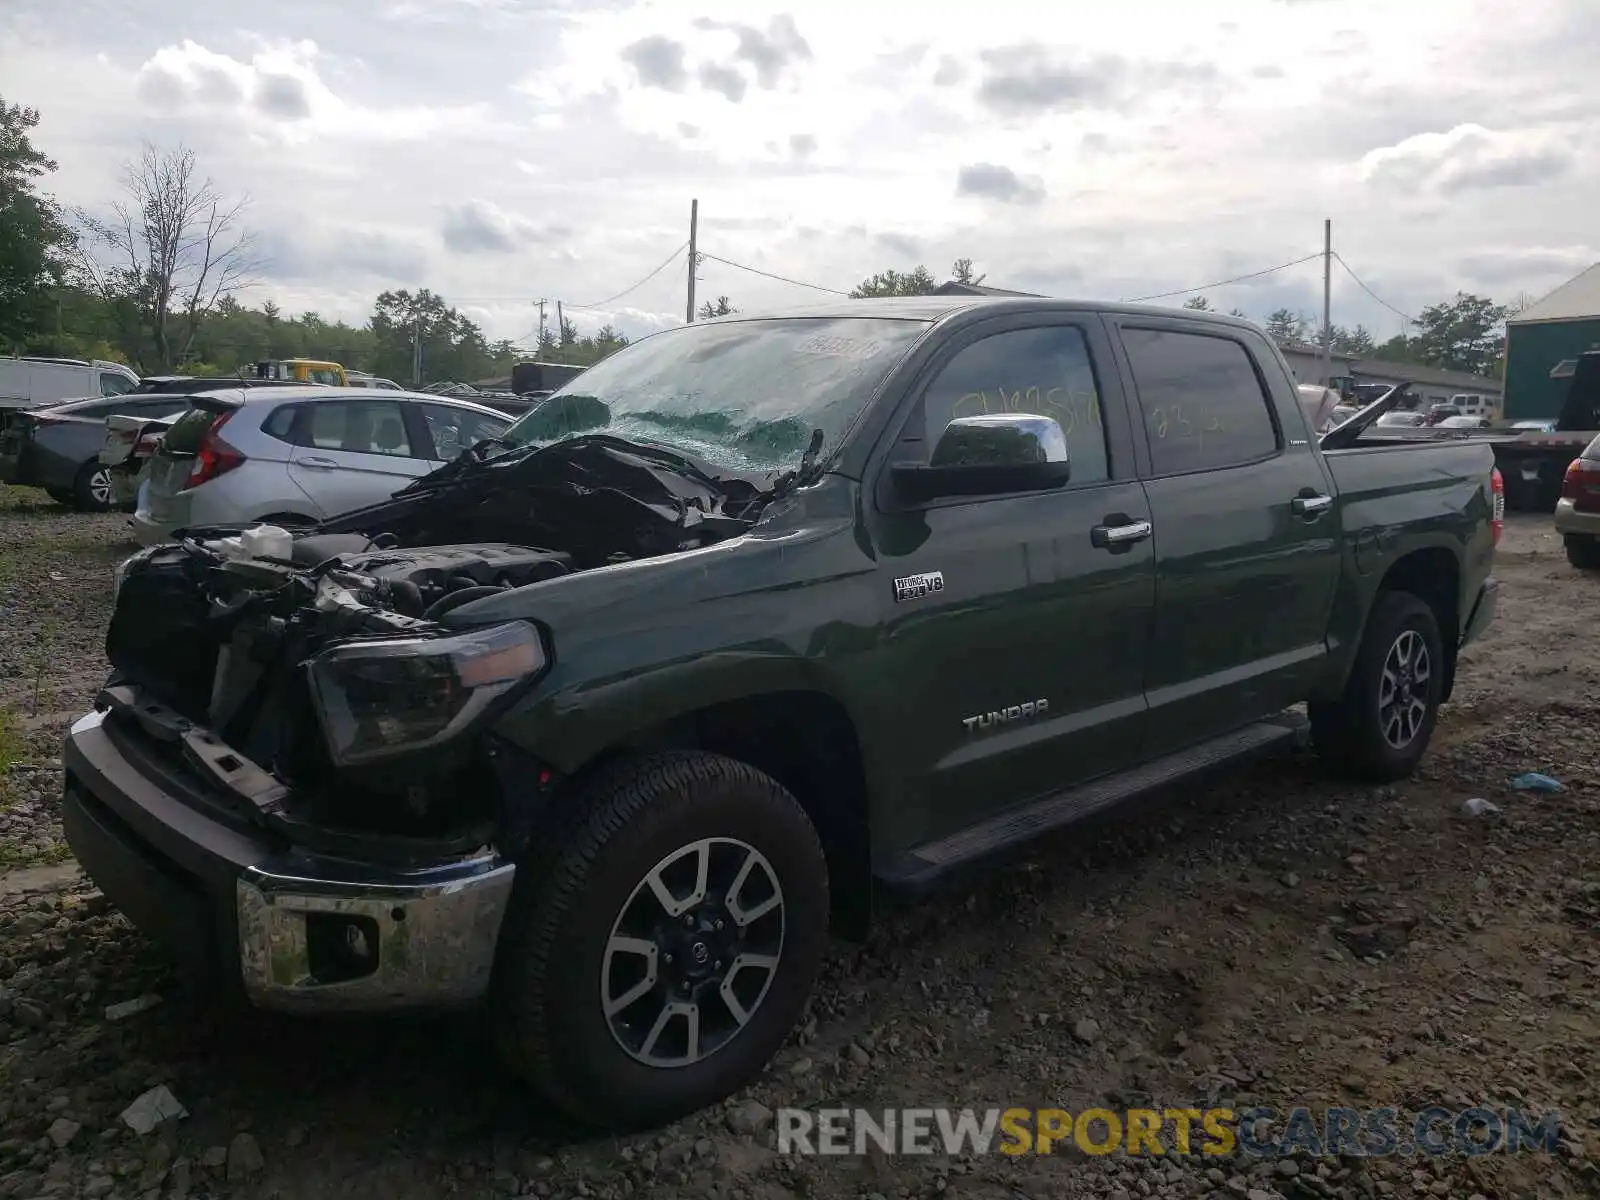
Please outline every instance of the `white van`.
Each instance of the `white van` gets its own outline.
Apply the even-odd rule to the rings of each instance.
[[[34,408],[74,399],[117,396],[133,390],[139,384],[139,377],[128,367],[108,361],[25,356],[21,357],[0,357],[0,409]]]

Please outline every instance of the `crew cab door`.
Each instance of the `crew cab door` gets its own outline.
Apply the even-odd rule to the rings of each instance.
[[[289,462],[289,476],[323,514],[330,516],[388,499],[395,492],[439,465],[420,454],[431,453],[431,448],[416,447],[401,404],[393,399],[364,399],[319,401],[298,405],[291,436],[294,445]]]
[[[1157,600],[1144,687],[1151,709],[1145,757],[1153,757],[1216,736],[1304,700],[1320,677],[1328,654],[1327,629],[1340,567],[1340,516],[1332,484],[1310,440],[1291,379],[1261,336],[1237,327],[1172,318],[1112,318],[1134,396],[1154,535]]]
[[[1132,453],[1132,433],[1104,328],[1095,315],[1030,316],[986,322],[960,333],[925,367],[887,431],[888,451],[869,484],[869,521],[886,621],[872,679],[878,710],[893,713],[889,735],[899,792],[874,812],[875,853],[884,856],[957,831],[1007,808],[1135,763],[1144,734],[1143,677],[1154,595],[1152,544],[1137,537],[1112,547],[1095,544],[1099,526],[1136,527],[1150,516]],[[1053,416],[1066,436],[1073,475],[1063,488],[1026,494],[952,497],[917,503],[896,494],[889,468],[895,462],[925,463],[939,436],[955,417],[1010,412]]]

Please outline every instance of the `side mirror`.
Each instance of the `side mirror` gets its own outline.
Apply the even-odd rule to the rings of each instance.
[[[1017,413],[956,418],[941,433],[927,464],[895,464],[890,471],[896,490],[909,501],[922,502],[947,496],[990,495],[1049,490],[1065,485],[1070,477],[1070,462],[1064,434],[1055,419],[1040,415]]]

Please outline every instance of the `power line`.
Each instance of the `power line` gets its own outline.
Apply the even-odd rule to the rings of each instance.
[[[1179,289],[1152,295],[1137,297],[1121,302],[1126,303],[1136,303],[1201,292],[1214,288],[1241,282],[1275,273],[1322,257],[1321,251],[1298,259],[1265,269],[1236,277],[1194,287]]]
[[[1336,250],[1332,255],[1354,282],[1371,298],[1382,306],[1404,319],[1408,324],[1413,325],[1418,323],[1415,318],[1392,305],[1375,294],[1353,271]]]
[[[668,266],[687,248],[688,244],[686,240],[667,257],[661,264],[635,283],[612,296],[593,304],[568,306],[579,309],[595,309],[604,307],[624,297],[650,281]]]
[[[848,292],[802,281],[767,272],[702,251],[700,257],[776,281],[835,295],[849,297]]]

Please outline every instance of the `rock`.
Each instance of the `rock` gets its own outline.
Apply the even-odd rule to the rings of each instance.
[[[211,1168],[217,1168],[223,1166],[228,1158],[228,1148],[223,1146],[210,1146],[202,1154],[201,1159],[202,1165]]]
[[[1285,1158],[1278,1161],[1275,1167],[1276,1172],[1280,1177],[1288,1179],[1297,1177],[1300,1173],[1299,1165],[1292,1159]]]
[[[789,1075],[799,1077],[807,1074],[813,1069],[813,1061],[808,1057],[803,1057],[793,1063],[789,1069]]]
[[[121,1118],[124,1124],[141,1136],[149,1133],[165,1121],[187,1118],[188,1112],[165,1085],[158,1085],[141,1094],[122,1111]]]
[[[234,1137],[226,1151],[226,1173],[229,1182],[240,1182],[250,1179],[261,1172],[265,1166],[264,1156],[255,1137],[247,1132],[241,1132]]]
[[[1301,881],[1299,876],[1293,872],[1287,872],[1280,877],[1281,886],[1292,889],[1298,887]]]
[[[49,1014],[44,1008],[31,1000],[23,999],[14,1000],[13,1009],[13,1016],[17,1023],[25,1027],[39,1028],[49,1024]]]
[[[80,1193],[84,1200],[96,1200],[111,1193],[115,1187],[115,1180],[109,1175],[100,1174],[89,1177],[84,1184]]]
[[[305,1142],[308,1133],[304,1125],[296,1124],[289,1127],[285,1135],[286,1144],[290,1147],[297,1147]]]
[[[775,1114],[771,1109],[758,1101],[752,1099],[736,1107],[727,1115],[727,1123],[730,1130],[737,1134],[754,1136],[763,1133],[772,1125]]]
[[[59,1118],[51,1124],[47,1131],[47,1136],[57,1149],[65,1149],[73,1140],[81,1129],[81,1125],[77,1122],[64,1118]]]
[[[851,1062],[859,1066],[868,1066],[871,1062],[871,1057],[861,1046],[852,1043],[848,1050],[848,1056]]]
[[[160,1005],[161,998],[157,995],[147,993],[138,997],[106,1006],[104,1013],[106,1019],[113,1022],[122,1020]]]
[[[1075,1022],[1072,1031],[1073,1036],[1080,1042],[1087,1044],[1093,1043],[1100,1035],[1101,1029],[1098,1023],[1091,1018],[1085,1017]]]
[[[192,1185],[191,1162],[186,1158],[179,1158],[173,1165],[167,1177],[169,1196],[177,1200],[184,1200]]]

